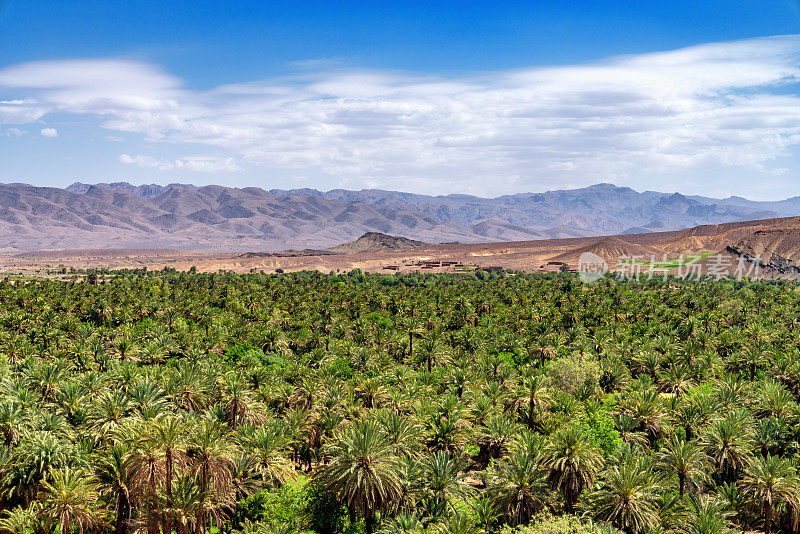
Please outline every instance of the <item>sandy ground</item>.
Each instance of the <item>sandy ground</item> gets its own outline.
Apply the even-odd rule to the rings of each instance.
[[[679,231],[615,236],[472,244],[451,243],[397,250],[366,251],[332,255],[278,256],[274,254],[200,253],[166,249],[54,251],[40,251],[0,256],[0,274],[12,275],[61,276],[73,269],[137,269],[160,270],[166,267],[186,271],[193,267],[202,272],[233,271],[238,273],[312,270],[341,272],[357,268],[369,272],[457,272],[466,270],[499,268],[532,272],[558,270],[563,262],[575,270],[582,252],[590,252],[604,258],[612,270],[619,268],[619,259],[636,256],[641,264],[650,260],[692,255],[727,254],[726,249],[734,244],[751,246],[754,236],[769,235],[782,244],[788,231],[796,241],[800,218],[776,219],[702,226]]]
[[[56,275],[60,270],[81,269],[135,269],[145,267],[149,270],[160,270],[166,267],[181,270],[188,270],[193,267],[202,272],[231,271],[242,273],[254,271],[275,272],[277,268],[288,272],[305,270],[334,271],[346,271],[357,268],[370,272],[407,272],[418,270],[425,272],[455,272],[462,269],[499,267],[529,271],[556,270],[558,265],[546,266],[548,258],[575,249],[575,240],[556,240],[552,241],[478,244],[438,245],[414,249],[356,252],[347,254],[289,257],[264,256],[244,257],[240,254],[205,254],[163,249],[143,250],[42,251],[0,257],[0,273],[19,274]],[[463,267],[434,265],[418,265],[422,262],[452,262]]]

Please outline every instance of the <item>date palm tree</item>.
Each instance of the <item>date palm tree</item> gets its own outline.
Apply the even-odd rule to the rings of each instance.
[[[51,472],[52,481],[43,481],[43,488],[44,492],[42,512],[59,524],[61,533],[71,533],[73,527],[77,527],[79,534],[83,534],[84,529],[97,527],[103,524],[102,517],[105,511],[94,508],[99,497],[95,483],[89,480],[85,474],[66,467]]]
[[[465,474],[466,467],[465,463],[447,451],[437,451],[423,458],[420,465],[421,474],[427,489],[435,498],[443,502],[449,502],[453,498],[462,498],[468,496],[470,488],[463,481]]]
[[[478,429],[477,443],[481,448],[482,452],[492,458],[498,458],[505,453],[508,445],[514,437],[518,435],[522,427],[506,414],[491,414]]]
[[[573,514],[576,502],[585,488],[590,488],[598,471],[603,466],[603,460],[599,449],[587,439],[577,427],[572,426],[563,429],[555,434],[545,450],[545,459],[544,464],[549,472],[548,478],[552,486],[561,493],[565,501],[566,513]]]
[[[732,534],[736,532],[730,526],[730,521],[733,513],[728,510],[723,502],[708,495],[693,496],[688,497],[688,503],[680,515],[676,530],[681,534]]]
[[[263,482],[271,486],[275,485],[279,486],[288,480],[295,479],[295,473],[285,451],[290,443],[290,437],[286,435],[284,425],[279,420],[274,420],[258,428],[242,427],[244,429],[240,434],[239,440],[244,450],[254,458]]]
[[[519,390],[519,397],[517,401],[517,407],[525,406],[526,422],[529,429],[534,429],[536,425],[536,416],[538,412],[546,408],[552,401],[551,397],[545,384],[545,376],[530,372],[521,378]]]
[[[433,534],[482,534],[482,530],[475,522],[473,518],[466,514],[462,513],[456,513],[442,522],[438,523],[429,531]]]
[[[332,461],[317,473],[318,479],[347,506],[351,513],[358,512],[364,517],[367,534],[372,534],[377,512],[391,509],[399,499],[402,491],[401,468],[398,457],[393,454],[393,445],[377,423],[373,421],[363,421],[353,423],[339,432],[327,452]]]
[[[541,450],[523,450],[514,451],[508,458],[492,464],[487,472],[487,493],[494,508],[507,517],[514,526],[527,524],[535,514],[552,505],[553,497],[547,479],[547,473],[543,464],[544,458]]]
[[[693,485],[707,478],[708,458],[696,442],[681,440],[674,436],[667,442],[662,450],[657,454],[657,467],[666,474],[677,476],[679,493],[680,497],[684,496],[687,484]]]
[[[731,481],[750,463],[753,444],[753,436],[749,415],[743,410],[727,413],[722,419],[713,421],[700,440],[716,471],[724,480]]]
[[[164,468],[164,485],[166,496],[166,508],[171,509],[173,505],[172,498],[173,481],[176,476],[176,472],[185,466],[187,461],[185,446],[187,428],[185,424],[175,416],[168,414],[162,414],[147,424],[147,434],[144,438],[149,446],[153,446],[159,450]],[[164,518],[164,530],[174,530],[172,514],[168,512]]]
[[[764,457],[756,457],[746,470],[739,484],[745,494],[749,495],[757,506],[761,507],[763,514],[763,526],[765,534],[771,534],[773,521],[773,515],[776,504],[785,503],[796,509],[800,506],[800,481],[790,461],[776,456],[768,455]]]
[[[39,511],[40,506],[38,502],[34,502],[31,506],[24,508],[20,506],[5,512],[4,517],[0,519],[0,530],[8,534],[28,534],[41,528],[40,525]]]
[[[129,450],[125,444],[114,444],[108,450],[98,454],[94,463],[96,477],[100,484],[101,493],[109,492],[114,500],[114,515],[115,519],[114,530],[115,534],[126,534],[131,514],[131,495],[129,478],[130,458],[128,454]]]
[[[230,455],[237,449],[224,432],[223,425],[215,421],[205,420],[195,425],[190,434],[187,444],[187,456],[191,461],[190,470],[196,481],[200,497],[204,503],[197,508],[196,524],[200,532],[206,532],[207,507],[217,508],[229,504],[234,500],[232,474],[234,465]],[[186,490],[187,482],[182,482],[182,489]]]
[[[657,502],[659,497],[660,489],[658,481],[647,464],[628,455],[622,458],[618,465],[613,465],[605,471],[600,482],[600,488],[589,496],[587,508],[595,519],[606,522],[628,533],[643,532],[658,525],[659,519]]]

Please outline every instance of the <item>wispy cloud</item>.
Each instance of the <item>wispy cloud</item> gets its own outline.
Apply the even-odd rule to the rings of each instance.
[[[202,156],[178,158],[173,160],[159,159],[144,155],[137,155],[133,156],[126,154],[122,154],[117,158],[120,163],[135,165],[142,168],[152,168],[163,171],[179,169],[183,169],[191,171],[208,173],[227,172],[234,172],[243,170],[240,166],[236,164],[233,158],[219,158]]]
[[[576,185],[641,173],[743,167],[771,173],[772,161],[800,142],[800,96],[786,88],[800,81],[800,36],[786,36],[697,46],[674,51],[621,57],[591,64],[488,72],[454,78],[390,71],[321,70],[257,82],[225,85],[209,91],[189,91],[178,79],[149,64],[124,60],[78,60],[29,63],[0,69],[0,123],[20,124],[34,121],[51,112],[95,115],[107,130],[139,134],[151,143],[206,146],[224,158],[157,158],[121,155],[120,162],[154,168],[182,168],[207,172],[237,171],[243,164],[338,175],[343,186],[356,187],[369,184],[406,190],[496,192],[499,184],[514,182],[516,189],[561,182]]]
[[[46,105],[42,105],[33,101],[18,99],[16,100],[0,100],[0,125],[7,124],[22,124],[34,122],[44,115],[50,109],[52,109],[52,104]]]
[[[25,135],[26,131],[13,127],[9,127],[4,131],[4,135],[7,137],[14,138],[19,138]]]

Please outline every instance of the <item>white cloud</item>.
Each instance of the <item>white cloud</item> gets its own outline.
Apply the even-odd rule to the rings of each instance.
[[[208,173],[233,172],[244,170],[235,162],[234,158],[221,158],[197,156],[198,157],[188,157],[175,160],[175,164],[176,168],[180,168],[192,171]]]
[[[140,155],[133,156],[126,154],[121,154],[118,158],[118,162],[126,164],[132,164],[144,168],[159,168],[162,170],[169,170],[175,167],[174,165],[167,161],[161,160],[146,156]]]
[[[118,161],[125,164],[132,164],[144,168],[154,168],[160,170],[166,170],[183,169],[191,171],[208,173],[229,172],[241,171],[242,169],[233,158],[220,158],[204,156],[185,157],[173,160],[159,159],[144,155],[139,155],[133,156],[126,154],[122,154],[118,157]]]
[[[332,70],[248,83],[229,84],[205,92],[184,89],[180,80],[149,64],[124,60],[81,60],[26,63],[0,70],[0,116],[0,122],[32,123],[48,111],[98,116],[107,130],[140,134],[150,143],[205,146],[225,155],[217,158],[120,156],[121,162],[149,168],[217,172],[241,169],[239,162],[305,174],[325,173],[340,177],[342,187],[357,187],[369,184],[381,187],[432,192],[503,193],[510,183],[516,191],[558,184],[582,185],[603,179],[609,181],[637,173],[661,173],[740,167],[773,173],[772,161],[800,142],[800,96],[784,88],[800,81],[800,36],[785,36],[697,46],[674,51],[626,56],[592,64],[499,71],[452,78],[401,72]]]
[[[53,128],[45,128],[40,130],[40,132],[43,137],[49,138],[53,138],[58,136],[58,132],[57,129]]]
[[[48,106],[38,104],[32,101],[18,100],[0,100],[0,125],[7,124],[20,124],[31,123],[37,120],[48,111]]]
[[[8,127],[4,132],[4,136],[14,138],[19,138],[23,136],[26,132],[23,130],[16,128],[12,127]]]

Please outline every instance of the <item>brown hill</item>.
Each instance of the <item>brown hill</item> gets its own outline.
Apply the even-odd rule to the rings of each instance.
[[[693,253],[704,251],[715,251],[720,250],[759,230],[800,226],[800,217],[786,217],[747,221],[734,222],[710,225],[703,225],[676,231],[616,236],[626,242],[656,247],[660,252],[670,254]]]
[[[430,246],[427,243],[406,238],[393,236],[377,232],[368,232],[356,240],[326,249],[330,252],[337,253],[360,252],[367,251],[409,249]]]
[[[570,264],[576,264],[582,254],[587,252],[595,254],[599,256],[608,262],[616,262],[623,258],[629,258],[638,257],[642,259],[647,259],[653,256],[660,256],[661,254],[658,248],[650,246],[628,242],[623,238],[626,236],[612,236],[605,237],[593,243],[578,247],[570,251],[552,257],[549,261],[558,261]]]
[[[795,274],[800,273],[800,227],[788,227],[765,230],[759,230],[734,244],[726,247],[727,251],[736,255],[754,259],[758,258],[761,266],[775,272],[783,274]]]

